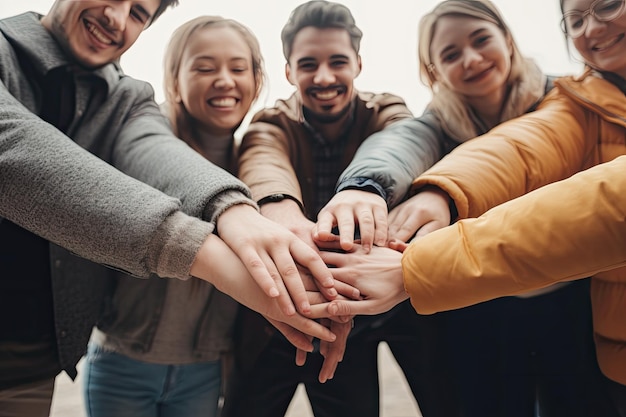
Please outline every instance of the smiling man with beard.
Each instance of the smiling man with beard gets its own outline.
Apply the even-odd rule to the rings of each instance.
[[[239,177],[250,187],[263,215],[285,226],[314,248],[311,232],[318,212],[334,194],[334,188],[339,175],[351,160],[360,144],[370,135],[397,121],[412,117],[402,98],[389,94],[378,94],[357,91],[353,83],[362,70],[359,50],[362,32],[356,25],[350,10],[341,4],[314,0],[298,6],[292,13],[281,33],[286,77],[296,90],[292,96],[256,114],[242,140],[239,159]],[[348,415],[378,416],[377,340],[370,339],[372,323],[381,323],[381,317],[370,318],[358,317],[348,340],[347,353],[336,344],[323,344],[305,359],[300,353],[294,362],[294,350],[283,337],[276,333],[260,315],[247,310],[239,318],[235,374],[226,396],[224,415],[228,417],[243,416],[284,416],[298,383],[304,383],[314,412],[317,417]],[[318,379],[318,372],[324,358],[344,357],[332,380]],[[329,326],[337,334],[347,335],[351,325],[332,322]]]

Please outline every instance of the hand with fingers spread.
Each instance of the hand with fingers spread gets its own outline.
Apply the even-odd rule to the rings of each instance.
[[[435,187],[429,187],[424,189],[404,202],[392,209],[389,215],[389,226],[388,237],[389,241],[407,242],[414,237],[421,237],[433,231],[449,225],[451,221],[450,204],[450,198],[445,192]]]
[[[358,225],[361,244],[365,250],[369,250],[373,245],[385,246],[387,239],[387,205],[384,199],[377,194],[367,191],[348,189],[337,193],[333,197],[318,214],[318,219],[313,232],[314,241],[324,242],[337,240],[337,236],[332,233],[332,229],[337,226],[339,233],[339,240],[343,249],[348,250],[352,249],[356,229]]]
[[[238,205],[230,208],[220,215],[217,222],[218,234],[239,257],[260,287],[269,297],[276,297],[283,312],[287,315],[292,315],[297,311],[304,315],[310,311],[310,306],[298,268],[298,264],[307,269],[328,294],[335,294],[332,275],[316,251],[286,228],[260,214],[250,206]]]

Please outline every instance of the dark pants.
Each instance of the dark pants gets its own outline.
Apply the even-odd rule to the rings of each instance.
[[[45,417],[49,416],[50,412],[55,381],[55,377],[34,383],[22,385],[4,390],[0,390],[0,417]]]
[[[613,417],[617,415],[612,406],[599,369],[594,348],[589,291],[589,280],[580,280],[549,293],[529,298],[505,297],[453,312],[448,321],[448,345],[457,347],[451,351],[464,417],[533,417],[538,402],[541,417]]]
[[[357,317],[356,333],[349,338],[344,360],[340,363],[333,379],[321,384],[317,379],[323,360],[320,353],[309,354],[305,365],[301,367],[295,366],[295,349],[280,335],[274,332],[268,344],[254,360],[236,361],[235,370],[224,402],[223,417],[283,417],[299,383],[304,383],[315,417],[332,417],[345,416],[378,417],[380,404],[379,395],[377,354],[379,341],[386,341],[399,365],[403,370],[424,417],[454,417],[459,415],[456,408],[457,404],[451,395],[452,388],[447,367],[449,363],[443,345],[441,321],[445,315],[418,316],[408,302],[404,302],[384,320],[376,317]],[[241,353],[245,356],[254,354],[249,351]],[[241,345],[253,347],[253,343]]]
[[[620,417],[626,417],[626,386],[609,379],[605,377],[605,382],[610,394],[612,401],[616,408],[618,412]]]

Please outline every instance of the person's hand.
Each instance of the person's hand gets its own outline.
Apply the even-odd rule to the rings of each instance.
[[[258,312],[273,322],[284,323],[295,330],[290,330],[285,326],[280,325],[279,330],[298,348],[305,351],[311,351],[313,347],[309,339],[313,337],[333,343],[337,337],[326,327],[314,320],[296,312],[286,313],[278,298],[269,297],[255,281],[242,261],[217,235],[210,234],[200,248],[189,271],[191,275],[210,282],[219,290],[230,296],[242,304]],[[304,296],[308,303],[308,295],[304,291]],[[307,336],[299,336],[299,332]],[[301,285],[302,281],[298,278]]]
[[[279,202],[267,203],[261,207],[261,213],[266,217],[279,223],[287,228],[316,251],[319,251],[311,232],[315,224],[306,217],[295,202],[288,198]],[[325,357],[319,375],[319,381],[323,383],[332,378],[340,361],[343,360],[348,335],[352,327],[352,316],[345,316],[341,317],[332,317],[328,319],[322,319],[320,323],[330,329],[338,338],[332,342],[320,340],[320,353]],[[300,267],[300,274],[306,289],[311,305],[327,302],[338,297],[343,298],[358,299],[360,295],[357,289],[343,282],[334,281],[334,292],[329,294],[328,289],[321,287],[306,269]],[[306,363],[307,350],[297,348],[295,361],[298,366],[302,366]],[[293,329],[288,329],[289,333],[293,334]],[[288,337],[285,332],[279,329],[284,334]]]
[[[320,323],[329,328],[338,338],[333,342],[320,341],[320,352],[324,358],[323,364],[319,376],[319,380],[322,384],[333,377],[338,365],[343,359],[349,334],[353,326],[353,316],[331,316],[326,313],[328,300],[318,291],[314,288],[314,284],[310,282],[305,282],[309,299],[313,309],[320,305],[325,305],[319,311],[324,311],[326,318],[321,318]],[[306,361],[307,351],[303,349],[297,349],[296,354],[296,365],[303,366]],[[354,289],[353,297],[347,298],[342,295],[338,295],[337,299],[360,299],[359,292]],[[342,284],[339,280],[335,284]],[[352,290],[355,287],[349,286]]]
[[[332,379],[338,365],[343,359],[345,353],[348,337],[353,325],[352,317],[350,317],[349,321],[344,322],[328,319],[322,319],[321,324],[329,324],[329,329],[337,336],[336,340],[332,342],[320,341],[320,352],[324,357],[324,361],[319,376],[319,381],[322,383],[326,382],[328,379]]]
[[[402,254],[390,248],[374,246],[368,254],[360,245],[355,245],[354,250],[347,252],[340,252],[322,251],[321,255],[326,263],[333,266],[331,269],[336,280],[345,282],[359,289],[361,296],[361,300],[354,300],[336,299],[325,305],[320,304],[315,305],[310,316],[315,317],[362,315],[370,315],[379,314],[387,311],[408,298],[404,288],[401,262]],[[323,308],[328,309],[324,313]]]
[[[393,241],[406,242],[414,236],[419,237],[423,236],[433,231],[449,225],[451,220],[450,209],[450,197],[443,191],[434,187],[429,187],[392,209],[389,215],[388,240]]]
[[[328,294],[334,294],[334,281],[329,270],[317,252],[285,227],[263,216],[250,206],[243,204],[239,204],[228,209],[217,219],[218,234],[238,256],[254,279],[267,295],[277,298],[280,305],[286,315],[292,315],[297,311],[305,315],[311,310],[298,268],[298,264],[307,269],[323,288],[328,289]]]
[[[332,198],[319,213],[317,223],[313,231],[313,240],[324,242],[337,240],[337,236],[332,233],[334,226],[338,226],[340,246],[345,250],[351,250],[353,246],[355,233],[355,224],[359,227],[361,245],[366,252],[375,244],[383,247],[387,241],[387,206],[385,200],[377,194],[365,191],[355,190],[345,190],[337,193]]]
[[[315,251],[319,252],[318,244],[314,241],[311,231],[316,224],[304,216],[299,207],[293,200],[287,199],[280,202],[264,204],[261,209],[261,213],[266,217],[284,226],[300,238]],[[335,281],[333,288],[326,288],[320,285],[319,281],[315,279],[310,272],[303,267],[299,265],[299,272],[307,291],[315,291],[316,289],[329,301],[335,298],[339,295],[349,298],[357,299],[359,294],[357,289],[344,283]],[[337,244],[331,243],[332,248]],[[320,242],[323,246],[326,242]]]

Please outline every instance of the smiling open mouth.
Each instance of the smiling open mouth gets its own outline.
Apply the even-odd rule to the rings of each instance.
[[[604,42],[602,42],[593,46],[592,49],[594,51],[601,51],[609,48],[616,44],[624,38],[624,34],[620,34],[620,35],[614,38]]]
[[[237,104],[238,100],[236,98],[232,97],[218,97],[220,98],[215,98],[211,99],[208,101],[209,105],[214,106],[212,107],[228,108],[233,107]]]
[[[346,88],[342,86],[332,86],[334,87],[322,88],[324,89],[317,88],[313,88],[309,89],[308,94],[317,99],[323,101],[328,101],[333,99],[345,93],[346,92]]]
[[[479,80],[480,80],[490,73],[493,69],[494,67],[492,66],[485,70],[468,78],[467,78],[463,81],[468,82],[473,82]]]
[[[93,24],[87,21],[85,21],[85,26],[90,33],[100,42],[107,45],[112,45],[114,42],[107,36],[102,32]]]

